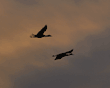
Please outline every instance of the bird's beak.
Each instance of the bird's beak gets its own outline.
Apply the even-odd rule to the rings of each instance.
[[[54,57],[55,57],[55,55],[51,56]]]

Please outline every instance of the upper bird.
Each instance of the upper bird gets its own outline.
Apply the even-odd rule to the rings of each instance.
[[[72,53],[73,49],[69,51],[67,51],[67,52],[56,55],[53,55],[53,57],[56,57],[55,60],[60,59],[63,57],[71,55],[75,55],[73,54]]]
[[[38,38],[47,37],[51,37],[51,35],[44,35],[44,33],[47,29],[47,25],[46,25],[35,35],[33,34],[29,37],[33,38],[37,37]]]

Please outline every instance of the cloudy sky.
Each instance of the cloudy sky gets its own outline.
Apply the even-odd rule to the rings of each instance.
[[[109,11],[110,5],[110,0],[1,0],[0,3],[0,88],[110,88],[110,9]],[[39,39],[29,38],[32,33],[36,34],[43,26],[47,25],[47,30],[44,34],[51,34],[53,37]],[[63,59],[55,61],[53,55],[67,51],[73,49],[74,49],[74,56],[64,57]]]

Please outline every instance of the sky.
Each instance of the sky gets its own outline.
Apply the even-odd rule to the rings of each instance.
[[[110,0],[1,0],[0,3],[0,88],[110,88],[110,53],[110,9],[109,11],[110,5]],[[37,39],[39,38],[30,38],[31,33],[35,34],[43,28],[47,24],[47,30],[44,34],[51,34],[53,37]],[[51,56],[54,55],[71,50],[74,49],[73,54],[75,54],[61,59],[62,60],[54,60],[55,58]]]

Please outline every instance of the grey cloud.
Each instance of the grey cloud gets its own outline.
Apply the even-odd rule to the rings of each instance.
[[[110,34],[110,30],[109,29],[97,35],[93,35],[89,36],[83,41],[79,42],[74,51],[77,54],[72,57],[68,58],[69,64],[61,67],[56,67],[56,66],[45,69],[39,69],[29,65],[25,68],[27,69],[34,68],[31,72],[25,73],[25,69],[23,72],[20,73],[24,73],[18,76],[12,76],[14,83],[14,88],[37,88],[35,87],[44,88],[62,88],[60,87],[67,88],[83,88],[81,87],[87,88],[85,87],[90,88],[92,87],[97,88],[97,87],[104,88],[109,88],[110,86],[110,78],[109,74],[110,72],[104,72],[108,65],[109,67],[110,59],[110,40],[109,42],[110,37],[109,32]],[[77,49],[80,48],[80,49],[78,53]],[[63,58],[62,62],[64,60]],[[15,81],[14,79],[16,77]],[[89,47],[89,52],[88,50]],[[80,52],[85,52],[83,53]],[[86,45],[88,46],[85,46]],[[57,65],[57,62],[56,63]]]
[[[23,5],[16,3],[16,4],[12,2],[11,9],[6,4],[7,8],[6,12],[1,19],[1,29],[4,30],[0,32],[1,36],[1,38],[0,36],[1,42],[4,46],[0,45],[1,47],[5,47],[0,51],[3,52],[7,55],[2,55],[4,56],[0,58],[0,71],[4,74],[1,74],[3,83],[8,86],[7,81],[3,81],[3,79],[7,80],[11,83],[15,85],[14,86],[9,88],[35,88],[37,87],[42,88],[46,87],[50,88],[59,87],[69,88],[67,87],[75,88],[73,87],[80,88],[84,87],[91,88],[96,88],[102,85],[102,88],[109,87],[110,87],[109,83],[110,79],[108,78],[110,78],[108,74],[110,73],[109,69],[110,45],[109,39],[110,39],[109,32],[110,33],[109,29],[102,33],[98,35],[93,35],[89,36],[84,40],[83,40],[76,45],[78,46],[73,47],[75,44],[86,36],[94,33],[100,31],[97,29],[102,29],[109,26],[109,19],[105,19],[110,17],[109,16],[109,10],[107,10],[107,9],[109,5],[103,4],[104,2],[100,5],[100,4],[94,6],[94,4],[92,3],[88,5],[88,3],[84,4],[83,4],[77,8],[77,7],[72,4],[68,3],[64,3],[60,4],[56,7],[56,6],[59,1],[55,1],[57,3],[55,4],[50,4],[53,2],[52,0],[51,3],[46,3],[46,5],[44,1],[43,5],[34,8],[27,7],[27,6],[23,4]],[[49,26],[53,27],[54,31],[49,28],[49,31],[53,31],[53,38],[60,41],[64,40],[64,41],[65,42],[58,42],[50,39],[38,40],[30,40],[29,35],[33,32],[37,32],[40,28],[41,27],[45,25],[45,23],[49,24],[48,28]],[[60,61],[54,62],[54,58],[50,57],[54,54],[56,54],[72,48],[74,48],[74,52],[72,52],[76,55],[70,57],[66,57]],[[31,42],[31,46],[24,47],[27,46],[24,44],[25,40],[25,39],[29,42]],[[65,41],[66,40],[71,40],[70,44],[65,45],[63,45],[69,41]],[[14,52],[9,55],[5,53],[9,53],[12,49]],[[23,43],[24,45],[21,49],[19,45],[23,45]],[[69,62],[69,64],[64,64],[64,62]],[[93,20],[93,25],[92,25],[91,20],[92,18]],[[11,45],[16,47],[10,48]],[[55,44],[52,45],[51,40]],[[91,21],[87,21],[88,18]],[[101,27],[97,27],[98,24]],[[3,50],[10,51],[6,52]],[[68,29],[68,34],[66,29]],[[40,66],[38,65],[42,66],[44,67],[38,67]],[[95,23],[96,27],[94,28]],[[59,44],[58,47],[56,44]],[[59,64],[63,64],[64,65],[59,65]],[[74,41],[75,39],[76,37],[76,41]],[[87,17],[87,19],[86,18],[83,17]],[[15,51],[13,49],[15,48]],[[60,3],[62,2],[61,0]],[[88,12],[91,11],[90,13]],[[64,33],[61,32],[63,31]],[[40,42],[43,41],[45,42]]]
[[[88,1],[90,2],[91,0],[72,0],[76,3],[80,3]],[[93,3],[94,1],[95,3],[100,1],[98,0],[92,0]]]

